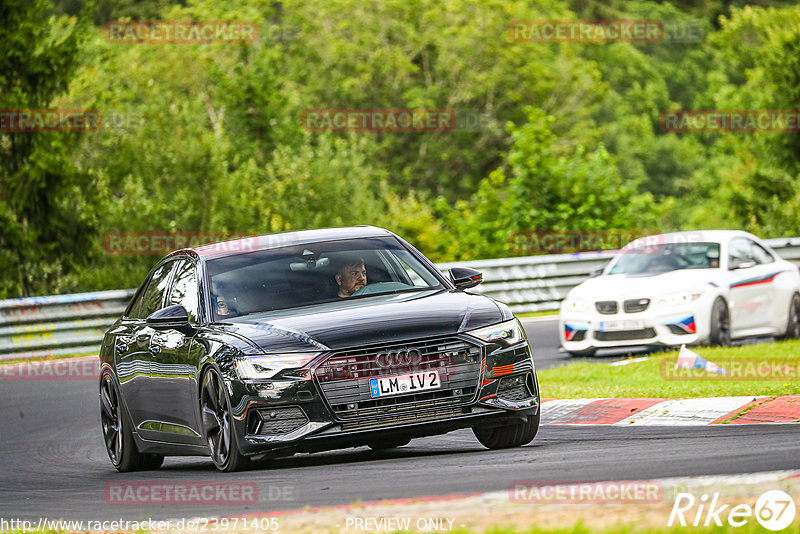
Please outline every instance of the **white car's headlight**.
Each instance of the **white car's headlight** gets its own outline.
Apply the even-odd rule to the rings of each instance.
[[[575,312],[582,313],[588,311],[589,307],[588,303],[585,300],[568,298],[563,302],[562,311],[567,312]]]
[[[488,342],[496,343],[500,343],[504,345],[512,345],[520,342],[525,339],[525,335],[521,325],[517,319],[513,319],[501,323],[467,332],[467,334],[471,335]]]
[[[268,379],[273,377],[284,369],[301,368],[319,355],[319,353],[296,353],[292,354],[269,355],[263,356],[248,356],[236,361],[236,368],[240,377],[244,379]]]
[[[701,297],[704,291],[696,290],[691,290],[687,291],[683,291],[670,294],[665,296],[664,299],[665,304],[672,306],[676,306],[689,304]]]

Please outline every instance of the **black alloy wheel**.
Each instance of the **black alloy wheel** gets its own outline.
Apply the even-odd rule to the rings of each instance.
[[[239,452],[233,427],[229,400],[221,378],[216,370],[210,369],[204,376],[201,392],[201,407],[204,435],[208,444],[212,461],[219,470],[228,472],[241,470],[251,464],[250,460]]]

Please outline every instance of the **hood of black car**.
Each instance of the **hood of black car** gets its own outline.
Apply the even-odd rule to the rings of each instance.
[[[454,334],[497,323],[511,317],[492,300],[486,297],[453,290],[424,291],[372,296],[246,316],[233,319],[224,331],[246,338],[266,353],[335,350],[374,344],[398,342],[414,339]]]

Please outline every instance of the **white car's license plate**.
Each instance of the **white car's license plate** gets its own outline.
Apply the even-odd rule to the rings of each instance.
[[[611,331],[634,330],[640,330],[645,328],[644,320],[629,319],[625,320],[601,321],[599,327],[599,331]]]
[[[370,384],[371,396],[374,398],[402,394],[408,394],[426,390],[436,389],[441,387],[441,383],[439,379],[438,371],[427,371],[410,374],[380,378],[370,379]]]

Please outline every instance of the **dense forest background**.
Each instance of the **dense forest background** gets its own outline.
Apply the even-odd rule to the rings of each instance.
[[[512,234],[532,230],[566,230],[739,228],[767,237],[800,235],[800,136],[791,133],[723,134],[671,133],[661,130],[658,117],[667,109],[800,109],[800,8],[787,1],[756,5],[728,1],[454,0],[313,1],[233,0],[218,1],[118,0],[5,0],[0,8],[0,109],[77,108],[101,110],[105,125],[96,133],[0,132],[0,298],[138,286],[156,256],[108,254],[103,237],[112,232],[223,232],[252,234],[328,226],[375,224],[399,233],[436,261],[513,256]],[[641,43],[521,43],[508,40],[510,21],[543,19],[648,19],[702,29],[701,39]],[[300,117],[307,108],[402,108],[455,109],[482,119],[477,127],[444,132],[313,132],[303,128]],[[178,20],[253,21],[260,29],[256,44],[115,44],[104,38],[103,23],[128,17],[134,20]]]

